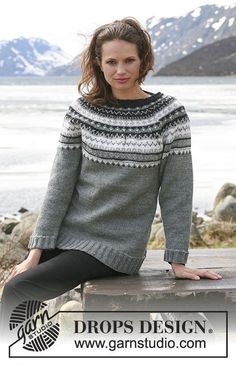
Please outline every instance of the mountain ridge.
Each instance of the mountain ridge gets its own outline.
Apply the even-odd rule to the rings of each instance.
[[[61,48],[50,43],[43,39],[34,37],[30,38],[20,37],[10,40],[0,42],[0,76],[44,76],[46,72],[52,68],[60,66],[67,63],[71,59]]]
[[[205,46],[186,56],[179,60],[175,61],[160,69],[154,76],[223,76],[236,75],[236,36],[232,36],[213,43]]]
[[[236,36],[236,3],[224,6],[210,5],[203,5],[192,10],[183,16],[177,17],[158,18],[152,17],[146,20],[146,27],[151,36],[155,57],[155,68],[154,73],[157,73],[161,69],[170,64],[188,55],[205,46],[232,36]]]

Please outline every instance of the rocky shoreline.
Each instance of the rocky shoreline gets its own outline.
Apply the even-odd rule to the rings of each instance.
[[[206,211],[202,214],[192,211],[192,222],[190,244],[190,248],[219,248],[236,247],[236,185],[232,183],[225,183],[220,189],[214,200],[212,210]],[[165,237],[163,225],[161,217],[159,215],[154,218],[149,243],[149,248],[153,249],[160,248],[164,249]]]
[[[192,211],[192,226],[191,233],[190,248],[236,247],[236,185],[232,183],[225,183],[221,188],[215,198],[212,210],[202,214]],[[38,214],[38,212],[29,211],[22,207],[17,213],[7,215],[0,217],[0,295],[2,286],[13,266],[22,261],[27,253],[27,247],[29,239],[34,229]],[[160,215],[156,213],[152,226],[150,237],[148,244],[148,249],[164,249],[165,237],[163,223]]]

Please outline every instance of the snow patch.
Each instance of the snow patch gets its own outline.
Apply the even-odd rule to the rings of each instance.
[[[214,18],[209,18],[206,23],[205,28],[209,28],[211,25],[211,24],[214,20]]]
[[[235,20],[235,18],[233,17],[229,19],[228,22],[228,27],[231,27],[233,24]]]
[[[21,69],[25,68],[23,67],[25,66],[20,63],[16,62],[16,67]]]
[[[55,53],[50,50],[47,51],[42,54],[40,54],[34,47],[33,52],[39,62],[52,62],[53,66],[58,66],[62,65],[66,63],[66,61],[70,61],[70,59],[71,58],[67,57],[60,52],[61,53]]]
[[[225,15],[224,17],[220,18],[219,21],[211,25],[211,27],[215,29],[215,31],[220,30],[218,29],[222,26],[226,19]]]
[[[2,48],[9,43],[7,42],[9,41],[1,41],[0,44],[0,51],[1,49]]]
[[[29,38],[29,42],[28,40],[30,46],[33,48],[35,47],[35,43],[32,37],[30,40]]]
[[[199,7],[197,8],[192,12],[189,14],[194,18],[196,18],[200,16],[201,12],[201,8]]]
[[[236,2],[228,5],[225,5],[224,7],[226,10],[232,8],[236,7]]]
[[[17,59],[20,63],[17,62],[16,65],[17,63],[18,68],[24,68],[24,71],[23,69],[22,74],[28,74],[28,73],[41,76],[44,75],[44,71],[40,68],[38,68],[35,64],[34,66],[28,62],[25,58],[18,54]],[[24,66],[21,65],[23,64]]]
[[[197,41],[197,42],[202,43],[203,41],[203,39],[202,38],[198,38]]]
[[[157,25],[160,21],[160,18],[158,18],[154,16],[153,18],[152,16],[150,23],[148,24],[148,28],[152,28]]]
[[[11,47],[11,51],[16,54],[18,55],[19,53],[19,51],[13,47]]]

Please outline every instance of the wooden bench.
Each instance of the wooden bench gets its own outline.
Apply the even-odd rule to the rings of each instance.
[[[223,276],[223,280],[218,280],[202,279],[198,281],[190,280],[176,279],[173,274],[169,264],[163,261],[163,250],[148,250],[146,258],[139,273],[131,276],[122,276],[117,277],[92,280],[83,284],[82,288],[82,302],[84,311],[175,311],[179,310],[196,311],[230,311],[232,312],[236,310],[236,249],[191,249],[188,262],[188,266],[198,268],[203,268],[212,269],[218,272]]]

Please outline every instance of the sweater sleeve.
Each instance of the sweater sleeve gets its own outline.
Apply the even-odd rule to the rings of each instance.
[[[28,248],[54,249],[56,245],[56,242],[60,227],[60,225],[66,213],[70,203],[75,185],[78,179],[81,161],[81,130],[79,120],[73,108],[70,106],[64,118],[60,134],[56,152],[53,163],[46,192],[36,223],[33,234],[31,236],[28,244]]]
[[[160,188],[159,201],[162,219],[164,228],[166,244],[164,255],[164,261],[180,263],[185,264],[188,257],[188,250],[191,232],[192,216],[193,182],[193,174],[191,148],[191,136],[190,121],[184,107],[182,105],[170,118],[165,121],[163,141],[163,154],[160,169]]]

